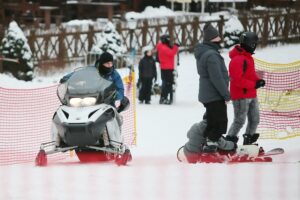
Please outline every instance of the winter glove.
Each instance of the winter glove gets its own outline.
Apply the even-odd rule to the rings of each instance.
[[[119,113],[128,109],[130,104],[130,101],[129,100],[125,95],[124,98],[121,100],[120,105],[117,109],[118,114]]]
[[[261,87],[264,87],[265,85],[265,80],[261,79],[260,79],[256,81],[255,89],[257,89]]]

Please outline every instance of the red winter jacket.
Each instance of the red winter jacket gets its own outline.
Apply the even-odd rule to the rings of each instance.
[[[167,45],[160,42],[159,42],[156,47],[158,53],[158,57],[160,64],[160,68],[164,70],[167,69],[174,69],[174,61],[176,53],[177,55],[178,50],[178,46],[176,45],[174,45],[172,49]]]
[[[231,59],[229,66],[230,86],[230,95],[232,100],[235,100],[247,98],[255,98],[257,97],[256,88],[255,90],[256,81],[260,79],[257,75],[255,71],[254,61],[252,55],[246,51],[238,45],[237,45],[230,51],[229,56]]]

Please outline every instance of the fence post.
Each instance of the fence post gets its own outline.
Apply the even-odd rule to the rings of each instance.
[[[31,52],[32,50],[33,59],[37,60],[35,61],[39,60],[37,57],[37,53],[35,48],[34,46],[34,42],[37,41],[37,38],[34,30],[31,29],[30,32],[30,34],[27,39],[28,39],[28,44],[30,48]]]
[[[146,18],[143,22],[142,33],[142,46],[146,46],[147,44],[147,33],[149,25],[148,21]],[[141,49],[141,47],[137,48],[140,49]]]
[[[200,21],[199,23],[199,19],[198,17],[194,17],[193,20],[192,25],[193,33],[193,37],[192,44],[190,48],[190,52],[192,51],[194,46],[198,43],[198,35],[199,25]]]
[[[1,55],[0,58],[0,73],[4,72],[3,71],[3,60],[1,59]]]
[[[267,13],[264,18],[263,21],[263,26],[262,41],[262,46],[267,46],[269,33],[268,32],[269,17],[268,13]]]
[[[288,41],[289,32],[290,26],[290,16],[289,18],[290,13],[289,12],[285,14],[284,19],[284,25],[285,23],[284,30],[284,40],[287,41]]]
[[[242,31],[247,31],[248,27],[247,29],[248,20],[247,15],[243,15],[242,17],[239,17],[239,19],[242,25],[244,30]]]
[[[224,16],[223,15],[219,15],[220,19],[220,21],[218,21],[218,26],[219,34],[222,36],[224,34],[223,31],[223,27],[225,23]],[[221,36],[222,41],[223,43],[223,36],[222,38]]]
[[[58,39],[59,43],[59,47],[58,62],[60,63],[64,63],[64,57],[65,59],[67,55],[67,51],[65,45],[64,40],[66,37],[66,33],[65,29],[61,27],[60,29],[60,33]]]
[[[186,22],[181,24],[181,30],[182,28],[181,33],[182,31],[181,42],[179,39],[181,38],[178,38],[179,45],[180,44],[182,45],[180,46],[186,47],[186,29],[187,23]]]
[[[175,27],[174,20],[173,18],[169,18],[168,23],[168,32],[170,36],[170,40],[173,41],[174,41],[174,27],[175,29],[174,25]]]
[[[94,39],[95,33],[94,28],[91,24],[89,27],[88,36],[87,34],[88,39],[87,37],[88,41],[88,52],[86,53],[90,52],[94,42],[93,37]]]
[[[159,21],[157,24],[159,25],[155,26],[156,36],[156,40],[154,45],[154,47],[156,43],[157,44],[159,42],[160,38],[160,26],[161,28]]]
[[[75,39],[74,44],[75,44],[74,47],[74,55],[71,56],[73,57],[79,57],[79,51],[78,53],[79,49],[78,46],[80,38],[80,31],[78,27],[74,35],[74,41]]]

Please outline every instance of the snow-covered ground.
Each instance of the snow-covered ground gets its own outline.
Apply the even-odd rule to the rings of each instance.
[[[137,145],[132,147],[133,161],[126,167],[117,167],[114,163],[94,164],[80,164],[75,156],[67,160],[52,164],[46,167],[35,167],[33,163],[9,166],[0,166],[0,199],[6,200],[27,199],[60,200],[90,199],[121,200],[126,199],[131,200],[135,199],[152,200],[179,200],[183,199],[196,200],[205,199],[240,200],[265,199],[276,200],[300,200],[300,146],[300,137],[284,140],[258,140],[267,150],[274,147],[285,147],[286,154],[275,157],[275,163],[214,164],[201,164],[191,165],[179,163],[176,159],[176,150],[186,142],[186,133],[192,124],[200,121],[204,112],[203,106],[197,101],[198,89],[198,77],[194,55],[183,53],[180,57],[178,84],[175,105],[158,105],[159,96],[153,96],[151,105],[137,104]],[[287,63],[299,60],[300,43],[296,45],[285,45],[273,46],[258,50],[254,57],[270,62]],[[60,71],[44,77],[40,76],[31,82],[24,82],[18,81],[6,75],[0,74],[0,87],[11,88],[31,88],[42,87],[55,84],[66,71]],[[228,107],[229,125],[232,121],[233,115],[232,105],[230,103]],[[223,55],[227,64],[229,63],[228,51],[223,51]]]

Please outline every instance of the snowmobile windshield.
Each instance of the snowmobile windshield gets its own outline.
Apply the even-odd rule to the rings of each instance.
[[[70,78],[61,86],[58,87],[58,94],[59,98],[63,104],[70,105],[70,100],[76,101],[76,104],[81,105],[77,102],[83,102],[83,105],[92,105],[90,104],[85,104],[87,98],[91,98],[89,102],[94,102],[94,104],[98,104],[103,103],[110,104],[114,100],[116,89],[113,82],[107,80],[100,76],[96,68],[94,67],[86,67],[74,72]],[[91,99],[95,97],[95,102]]]

